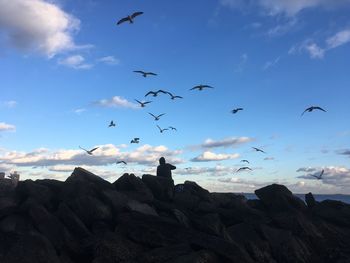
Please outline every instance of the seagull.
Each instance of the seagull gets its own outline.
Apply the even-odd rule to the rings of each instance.
[[[141,107],[145,107],[145,105],[152,102],[152,101],[141,102],[141,101],[135,99],[135,101],[139,103]]]
[[[319,176],[315,175],[312,174],[310,175],[314,177],[318,180],[322,179],[323,173],[324,175],[324,170],[322,170],[320,174],[318,175]]]
[[[137,70],[132,72],[143,74],[141,75],[146,78],[148,75],[157,76],[157,74],[152,72],[146,72],[141,70]]]
[[[139,143],[140,138],[135,138],[133,139],[132,139],[130,143],[132,144],[133,143]]]
[[[92,153],[100,147],[98,147],[94,148],[90,150],[87,150],[79,146],[80,149],[84,150],[87,154],[92,155],[94,154]]]
[[[160,131],[160,133],[162,133],[166,130],[168,130],[168,128],[162,129],[157,125],[157,126]]]
[[[250,162],[247,160],[241,160],[241,162],[244,162],[249,164]]]
[[[239,168],[236,172],[239,172],[244,170],[248,170],[252,171],[252,169],[248,167],[243,167]]]
[[[143,12],[137,12],[133,13],[133,14],[123,18],[118,21],[117,24],[118,25],[125,22],[129,21],[130,24],[134,23],[134,19],[135,17],[143,14]]]
[[[169,93],[163,90],[159,90],[155,92],[154,91],[150,91],[144,96],[147,97],[148,95],[152,95],[153,97],[157,97],[158,93],[168,94],[166,93]]]
[[[198,85],[190,89],[191,90],[198,89],[200,91],[204,89],[205,88],[213,88],[213,87],[208,85],[204,85],[200,84],[202,85]]]
[[[266,152],[258,148],[254,147],[251,147],[258,152],[266,153]]]
[[[171,128],[169,129],[173,130],[177,131],[178,130],[174,127],[170,126],[167,128]]]
[[[165,115],[166,114],[161,114],[157,116],[156,116],[151,113],[149,113],[153,118],[154,116],[155,121],[158,121],[159,120],[161,116]]]
[[[243,108],[237,108],[235,109],[234,109],[231,111],[234,115],[235,114],[239,111],[243,110]]]
[[[314,110],[320,110],[324,112],[325,112],[327,111],[322,108],[318,106],[312,106],[306,109],[305,110],[301,115],[302,116],[303,116],[305,112],[312,112]]]
[[[168,92],[166,93],[170,95],[172,100],[175,100],[176,98],[181,99],[183,99],[183,97],[175,95],[171,94],[173,93]]]
[[[116,125],[113,120],[112,120],[109,125],[109,127],[115,127]]]
[[[116,164],[120,164],[122,163],[126,165],[128,164],[124,161],[117,161]]]

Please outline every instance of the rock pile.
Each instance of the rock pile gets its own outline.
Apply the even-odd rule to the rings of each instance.
[[[130,174],[125,174],[114,183],[110,183],[95,175],[81,168],[76,168],[71,176],[64,182],[52,180],[20,181],[16,188],[7,188],[0,185],[0,263],[112,263],[123,262],[214,263],[228,262],[243,263],[295,263],[350,262],[350,205],[335,201],[316,202],[311,194],[307,194],[307,204],[296,197],[283,185],[271,185],[255,191],[260,200],[246,200],[243,196],[227,193],[211,193],[192,182],[187,181],[183,184],[175,187],[172,180],[145,174],[142,179]]]

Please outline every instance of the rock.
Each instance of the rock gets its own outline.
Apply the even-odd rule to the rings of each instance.
[[[0,222],[0,231],[3,232],[14,232],[22,234],[34,231],[34,227],[32,223],[29,218],[29,217],[23,215],[17,214],[12,214],[8,216],[3,218]]]
[[[199,250],[201,251],[191,253],[191,254],[181,256],[175,259],[168,262],[169,263],[221,263],[222,261],[216,254],[208,250]]]
[[[154,197],[151,191],[140,178],[136,177],[134,174],[130,174],[130,175],[126,173],[113,183],[114,187],[120,192],[125,194],[131,199],[137,200],[137,201],[149,203],[153,201]]]
[[[0,219],[3,217],[13,213],[17,208],[17,204],[16,200],[12,197],[0,197]]]
[[[39,234],[35,233],[29,233],[20,235],[18,234],[11,233],[7,234],[0,234],[0,263],[5,263],[61,263],[54,248],[48,240],[43,236]],[[5,252],[4,249],[4,241],[7,242]]]
[[[172,179],[164,177],[149,175],[150,174],[145,174],[142,176],[142,180],[146,185],[152,192],[154,197],[159,200],[165,201],[169,201],[173,199],[174,191],[174,182]]]
[[[11,179],[9,179],[5,178],[0,180],[0,197],[8,197],[14,195],[15,191],[15,187],[16,188],[12,183]]]
[[[312,211],[313,214],[327,221],[339,226],[349,228],[350,226],[350,205],[348,204],[343,203],[339,201],[330,200],[326,200],[316,204],[313,208]]]
[[[305,195],[305,201],[308,207],[311,208],[315,206],[316,204],[315,198],[314,197],[311,192]]]
[[[189,244],[185,243],[184,244],[174,245],[163,247],[157,248],[147,252],[143,255],[144,263],[152,263],[175,262],[184,262],[182,261],[175,261],[178,260],[184,256],[190,255],[193,251],[189,245]]]
[[[172,211],[178,222],[182,225],[186,227],[190,227],[191,225],[190,221],[186,215],[181,211],[177,209],[173,209]]]
[[[199,216],[191,215],[190,219],[191,221],[191,225],[199,231],[212,235],[219,236],[225,239],[226,239],[230,240],[225,227],[222,223],[218,214],[210,213],[212,214],[207,214]]]
[[[127,207],[129,210],[141,213],[148,215],[158,216],[158,213],[151,207],[147,204],[143,204],[135,200],[131,200],[127,203]]]
[[[52,207],[51,201],[53,197],[53,194],[51,190],[47,186],[39,184],[31,180],[28,180],[24,181],[20,181],[16,189],[17,196],[19,197],[20,201],[20,202],[25,201],[25,200],[30,198],[35,200],[38,204],[42,204],[48,208],[49,209],[53,208]]]
[[[274,184],[259,189],[254,192],[259,198],[267,209],[271,212],[280,212],[294,210],[306,211],[306,207],[305,203],[300,199],[295,196],[283,185]]]
[[[101,192],[101,200],[102,200],[111,207],[114,214],[117,215],[117,214],[125,209],[129,199],[126,195],[115,190],[112,190],[108,189]]]

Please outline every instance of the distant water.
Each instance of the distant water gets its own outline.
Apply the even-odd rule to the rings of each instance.
[[[314,196],[315,200],[320,202],[326,200],[331,200],[342,201],[342,202],[350,204],[350,195],[343,195],[339,194],[329,195],[319,195],[315,194]],[[252,193],[241,193],[248,199],[258,199],[256,195]],[[294,194],[298,197],[303,200],[305,200],[305,195],[303,194]]]

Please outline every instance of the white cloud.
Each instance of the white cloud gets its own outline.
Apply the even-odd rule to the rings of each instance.
[[[263,67],[264,72],[265,71],[271,68],[272,67],[273,67],[279,63],[280,59],[280,57],[278,57],[272,61],[267,61]]]
[[[245,68],[248,61],[248,55],[245,53],[240,56],[240,61],[238,65],[236,66],[235,71],[236,73],[240,73],[244,71]]]
[[[236,153],[234,154],[217,154],[209,151],[205,151],[200,155],[190,160],[193,162],[203,162],[216,161],[220,161],[234,159],[238,158],[240,155]]]
[[[110,65],[118,65],[120,62],[121,61],[113,56],[104,56],[106,57],[102,57],[97,60],[99,62],[104,63]]]
[[[9,124],[2,122],[0,122],[0,131],[14,131],[16,130],[16,126],[14,125]]]
[[[74,112],[75,113],[79,115],[82,114],[82,113],[88,111],[84,108],[77,108],[79,109],[75,109]]]
[[[17,106],[18,102],[17,104],[17,101],[11,100],[10,101],[6,101],[3,103],[5,107],[9,108],[13,108]]]
[[[307,44],[304,48],[309,54],[311,58],[323,58],[325,53],[325,50],[321,48],[316,44],[314,43],[309,43],[311,44]]]
[[[346,30],[341,31],[337,33],[333,36],[327,39],[327,41],[328,49],[332,49],[350,42],[350,29],[346,29]]]
[[[122,97],[118,96],[115,96],[110,99],[103,99],[96,102],[95,101],[95,105],[103,107],[122,108],[138,109],[140,107],[135,103],[133,103]]]
[[[248,143],[253,141],[253,139],[248,137],[230,137],[232,138],[227,138],[220,140],[207,139],[202,145],[201,143],[201,147],[205,148],[209,148],[228,147],[234,147],[243,144]]]
[[[74,55],[67,57],[68,58],[58,60],[58,64],[66,66],[71,68],[78,69],[90,69],[94,66],[91,64],[89,64],[85,63],[85,59],[83,56],[79,55]]]
[[[26,51],[35,51],[50,57],[62,52],[79,48],[75,43],[73,37],[73,33],[79,30],[80,26],[80,20],[62,10],[59,6],[48,0],[0,0],[0,27],[4,33],[8,42],[16,48]]]
[[[215,167],[190,167],[178,169],[174,171],[175,174],[184,175],[204,175],[217,177],[220,176],[226,176],[235,173],[237,169],[232,167],[220,165],[216,165]]]
[[[298,19],[294,17],[289,19],[288,20],[286,23],[279,24],[272,28],[268,30],[267,35],[270,37],[274,37],[283,35],[290,31],[291,29],[295,27],[295,26],[298,22]]]
[[[316,181],[320,181],[324,184],[330,185],[342,188],[343,187],[350,187],[350,170],[349,168],[333,166],[329,166],[324,168],[323,167],[324,173],[321,179]],[[298,178],[310,180],[315,180],[317,179],[313,177],[313,175],[317,176],[319,175],[322,168],[301,168],[296,171],[301,172],[305,172],[305,174],[301,176],[298,176]]]

